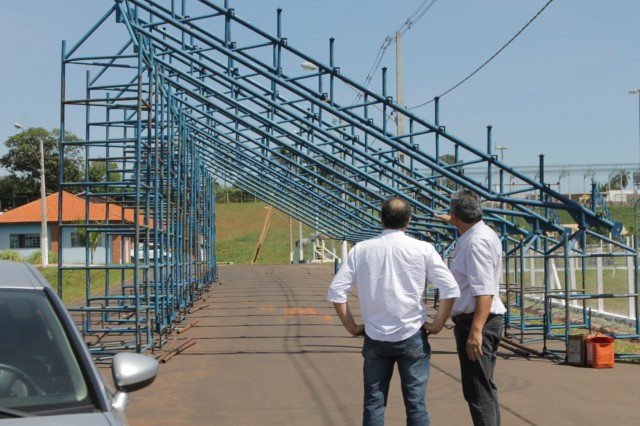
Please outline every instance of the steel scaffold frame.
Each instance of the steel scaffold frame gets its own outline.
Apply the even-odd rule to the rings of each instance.
[[[124,350],[144,351],[162,345],[166,337],[185,316],[195,300],[217,277],[213,244],[215,240],[214,210],[215,190],[212,176],[197,157],[193,141],[185,125],[182,113],[162,92],[162,83],[144,42],[127,42],[119,53],[104,57],[88,66],[98,70],[93,77],[87,70],[83,98],[69,100],[66,95],[66,76],[71,67],[86,60],[75,56],[86,38],[67,51],[63,43],[62,112],[61,129],[64,134],[64,116],[74,107],[84,108],[86,120],[85,141],[75,142],[61,137],[61,146],[78,146],[83,148],[87,164],[84,182],[69,182],[60,168],[61,189],[82,188],[86,202],[86,215],[83,224],[62,223],[63,202],[60,194],[60,217],[61,239],[66,229],[84,228],[86,235],[99,232],[106,241],[108,263],[104,266],[91,265],[88,254],[85,265],[66,265],[63,250],[59,259],[59,281],[75,270],[84,270],[87,278],[87,296],[85,306],[70,308],[83,314],[83,331],[85,335],[101,337],[91,348],[97,357]],[[109,213],[103,222],[89,218],[94,205],[103,205],[106,211],[115,211],[119,221],[115,225]],[[90,181],[89,166],[96,163],[104,163],[107,177],[104,181]],[[133,73],[123,83],[113,70],[127,69]],[[97,274],[104,274],[105,288],[93,288],[92,282],[98,279]],[[119,254],[110,253],[112,238],[119,238]],[[90,35],[112,14],[113,9],[91,30]],[[143,258],[137,256],[137,244],[144,244]],[[137,45],[135,52],[124,53],[131,45]],[[146,249],[150,242],[154,244],[153,252]]]
[[[86,333],[96,333],[91,311],[100,312],[102,324],[118,323],[106,308],[116,303],[118,315],[133,309],[137,336],[146,331],[144,339],[136,337],[139,351],[155,345],[153,334],[166,335],[201,289],[216,278],[215,260],[214,177],[229,182],[331,238],[356,242],[379,233],[378,206],[387,196],[400,196],[412,203],[415,216],[408,233],[433,243],[447,256],[454,246],[455,230],[433,218],[436,212],[447,210],[451,193],[459,188],[470,188],[487,200],[485,219],[502,236],[508,266],[529,255],[545,260],[544,307],[561,294],[550,292],[547,265],[554,257],[588,257],[577,243],[588,236],[615,247],[615,255],[636,259],[636,249],[617,240],[622,227],[595,205],[586,207],[551,189],[544,179],[544,157],[540,157],[539,180],[531,179],[497,159],[488,126],[485,141],[475,145],[463,142],[439,123],[439,102],[436,98],[433,124],[396,104],[387,93],[386,70],[382,69],[379,94],[346,77],[334,62],[334,39],[330,40],[328,64],[296,50],[282,34],[282,9],[276,12],[276,36],[270,35],[237,16],[227,0],[222,5],[206,0],[178,3],[174,0],[115,0],[111,9],[72,50],[63,49],[62,129],[66,109],[77,105],[86,109],[86,142],[70,142],[61,137],[61,144],[84,146],[88,159],[94,155],[90,148],[105,152],[93,161],[115,162],[122,181],[67,183],[61,171],[61,186],[83,186],[89,204],[92,199],[108,197],[106,204],[133,212],[133,224],[119,223],[117,231],[138,241],[157,241],[155,258],[168,250],[160,263],[149,259],[106,267],[134,272],[133,285],[122,290],[137,297],[108,295],[101,299],[107,307],[93,308],[94,296],[87,295],[87,306],[80,308],[87,315]],[[126,35],[119,51],[97,55],[90,45],[99,29],[110,25]],[[71,101],[65,97],[67,68],[98,69],[94,78],[86,78],[85,95]],[[525,333],[537,329],[525,318],[523,296],[509,304],[508,324]],[[487,167],[487,182],[482,182],[463,172],[469,166]],[[388,122],[401,116],[408,125],[407,134],[395,135]],[[551,308],[545,308],[543,339],[552,338]],[[506,283],[507,297],[525,294],[518,280]],[[571,218],[579,230],[573,233],[560,223],[560,215]],[[104,224],[91,223],[87,217],[83,226],[94,232],[107,232]],[[572,329],[568,314],[563,326],[565,340]],[[566,283],[564,299],[578,299]],[[300,68],[303,61],[314,65],[313,72]],[[626,295],[638,305],[637,279],[635,293]],[[95,120],[97,109],[105,114]],[[361,96],[350,102],[354,91]],[[62,261],[61,275],[68,269]],[[79,269],[96,269],[87,264]]]

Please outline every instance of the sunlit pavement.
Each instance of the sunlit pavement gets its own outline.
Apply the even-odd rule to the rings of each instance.
[[[131,394],[127,413],[132,426],[155,425],[361,425],[362,377],[361,338],[349,337],[325,297],[327,287],[333,275],[333,266],[306,265],[224,266],[220,268],[220,280],[194,308],[183,326],[195,325],[169,338],[165,349],[179,347],[192,339],[196,343],[161,365],[159,376],[149,388]],[[613,369],[592,369],[559,364],[549,359],[533,356],[525,357],[501,348],[496,377],[499,386],[503,425],[566,425],[637,424],[640,413],[637,390],[640,383],[640,365],[617,363]],[[452,330],[448,329],[431,339],[433,353],[427,399],[433,425],[467,425],[471,423],[462,395]],[[404,407],[396,373],[392,384],[386,418],[388,425],[404,425]],[[353,303],[353,311],[357,314],[357,303]]]

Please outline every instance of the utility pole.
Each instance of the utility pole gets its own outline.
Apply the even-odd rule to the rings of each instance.
[[[640,139],[640,89],[633,89],[628,91],[629,94],[634,95],[638,94],[638,111],[639,115],[638,126],[639,131],[638,129],[639,141]],[[635,179],[636,177],[636,172],[632,170],[632,185],[634,193],[635,194],[637,194],[637,188],[636,188],[638,184]],[[638,175],[640,175],[640,171],[639,170]]]
[[[46,203],[45,163],[44,152],[44,142],[42,137],[38,137],[39,149],[40,176],[41,204],[41,255],[42,261],[41,266],[44,268],[48,266],[48,239],[47,226]],[[26,132],[22,125],[15,122],[14,127],[26,133]]]
[[[395,37],[396,45],[396,63],[397,103],[400,107],[404,107],[403,85],[402,78],[402,63],[401,40],[401,33],[397,32]],[[397,134],[399,135],[404,134],[404,114],[397,114]]]
[[[292,218],[290,214],[288,218],[289,224],[289,232],[290,252],[290,264],[294,264],[294,251],[293,246],[292,227]]]
[[[500,161],[503,162],[504,160],[504,150],[507,150],[511,148],[509,146],[505,146],[497,145],[496,147],[495,145],[495,150],[499,150],[501,153],[500,157]]]
[[[396,32],[395,42],[396,40],[396,79],[397,101],[399,107],[404,107],[403,85],[402,76],[402,63],[401,40],[401,32]],[[404,114],[397,112],[396,118],[397,128],[397,136],[404,135]],[[398,158],[402,164],[404,161],[404,155],[399,153]]]
[[[41,247],[42,267],[44,268],[48,266],[48,238],[47,225],[46,202],[45,172],[45,167],[44,150],[42,137],[39,137],[39,144],[40,158],[41,192]]]

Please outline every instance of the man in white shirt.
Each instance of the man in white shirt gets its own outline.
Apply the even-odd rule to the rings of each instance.
[[[364,335],[365,339],[362,351],[364,359],[364,394],[363,425],[383,425],[389,386],[395,363],[397,363],[405,405],[408,425],[429,425],[429,417],[425,401],[431,351],[427,335],[438,333],[443,327],[450,313],[454,301],[460,294],[458,285],[440,256],[431,244],[404,235],[411,217],[411,206],[401,198],[392,198],[382,203],[381,220],[384,230],[379,236],[359,243],[352,248],[332,282],[328,292],[328,300],[332,302],[345,328],[354,336]],[[431,282],[440,292],[440,305],[432,323],[427,323],[427,311],[423,299],[427,281]],[[357,285],[362,324],[356,323],[349,308],[348,294]]]
[[[480,197],[474,192],[464,189],[452,195],[449,215],[435,215],[456,227],[460,234],[456,244],[451,270],[460,287],[461,295],[455,302],[451,311],[460,365],[464,397],[469,406],[474,425],[495,426],[500,425],[500,414],[497,387],[492,379],[496,361],[496,353],[501,337],[503,326],[503,314],[507,311],[499,296],[499,285],[502,272],[502,245],[496,233],[482,221],[483,214]]]

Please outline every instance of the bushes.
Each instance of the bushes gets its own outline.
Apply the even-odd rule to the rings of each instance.
[[[37,251],[32,254],[25,259],[24,261],[31,264],[41,264],[42,262],[42,253],[41,251]],[[58,260],[58,258],[57,253],[50,251],[48,253],[48,263],[53,263],[57,264]]]
[[[0,251],[0,260],[12,261],[17,262],[24,262],[24,258],[21,254],[14,250],[8,249],[7,249],[3,251]]]
[[[26,262],[32,264],[38,264],[42,263],[42,252],[40,251],[35,252],[28,257],[22,256],[19,252],[9,249],[0,252],[0,260],[4,260],[18,262]],[[58,260],[57,253],[49,251],[48,256],[48,262],[57,264]]]

